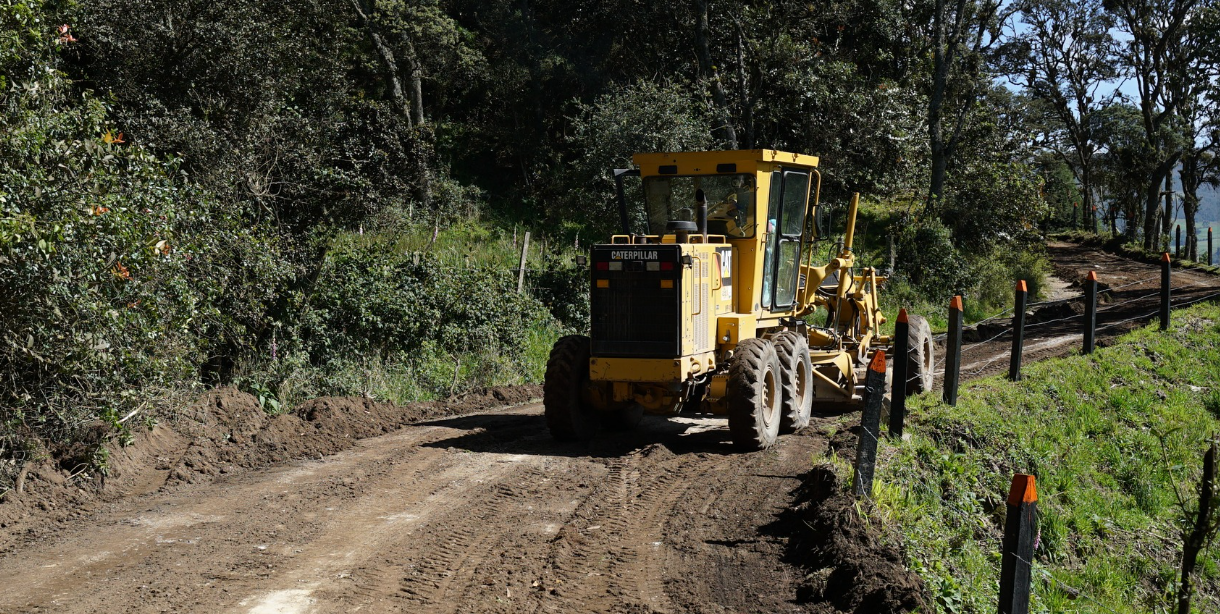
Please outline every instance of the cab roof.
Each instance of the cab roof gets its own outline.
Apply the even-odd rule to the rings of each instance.
[[[792,167],[816,168],[819,163],[819,157],[767,149],[746,150],[685,152],[638,153],[633,156],[633,161],[642,176],[671,175],[707,175],[757,172],[761,167],[767,169],[776,164]]]

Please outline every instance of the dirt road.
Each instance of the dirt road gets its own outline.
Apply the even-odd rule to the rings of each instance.
[[[773,450],[746,455],[731,451],[724,419],[647,419],[636,433],[604,435],[589,445],[558,445],[547,435],[540,404],[529,404],[438,418],[425,413],[362,432],[362,425],[397,410],[354,401],[320,403],[305,416],[264,417],[252,398],[236,404],[233,395],[199,405],[201,434],[176,433],[160,425],[135,446],[145,468],[111,479],[130,494],[67,504],[37,494],[73,490],[50,470],[33,471],[26,500],[3,504],[22,511],[0,517],[0,612],[201,612],[282,613],[369,612],[768,612],[835,612],[810,591],[809,546],[789,542],[802,528],[786,514],[803,475],[825,453],[829,440],[846,440],[838,417],[819,418],[809,430],[784,437]],[[1072,283],[1094,268],[1113,291],[1101,314],[1105,326],[1156,310],[1157,268],[1077,246],[1051,245],[1059,276]],[[1026,361],[1077,351],[1080,334],[1072,300],[1038,307],[1031,319]],[[977,328],[974,339],[996,338],[970,347],[962,364],[968,379],[1007,369],[1007,321],[995,320]],[[1183,302],[1220,290],[1217,277],[1182,272],[1177,278]],[[75,511],[48,519],[67,506]]]
[[[774,522],[824,441],[818,436],[788,436],[774,451],[745,455],[730,452],[722,420],[647,420],[638,433],[604,437],[589,447],[557,445],[549,439],[537,403],[493,412],[432,421],[366,440],[339,455],[221,478],[211,483],[119,501],[89,518],[14,546],[0,561],[0,612],[24,612],[424,612],[784,612],[805,610],[791,602],[803,573],[783,561],[784,540],[759,529]]]

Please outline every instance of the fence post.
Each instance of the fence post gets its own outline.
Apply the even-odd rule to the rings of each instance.
[[[1020,280],[1017,284],[1015,290],[1013,324],[1013,337],[1010,363],[1009,380],[1014,381],[1020,381],[1021,377],[1022,356],[1026,306],[1028,295],[1027,284],[1025,280]]]
[[[1097,276],[1095,271],[1090,271],[1085,284],[1085,319],[1084,342],[1083,354],[1088,354],[1093,353],[1095,346],[1095,337],[1097,321],[1097,301],[1098,281]]]
[[[1164,331],[1168,329],[1170,318],[1171,288],[1171,260],[1169,252],[1164,252],[1162,257],[1161,278],[1160,330]]]
[[[1213,248],[1212,229],[1209,225],[1207,233],[1207,247],[1208,251],[1207,262],[1210,267],[1213,263]]]
[[[999,614],[1027,614],[1029,609],[1031,578],[1031,567],[1034,551],[1035,536],[1037,531],[1036,520],[1037,496],[1034,475],[1017,474],[1013,477],[1007,504],[1007,514],[1002,549]]]
[[[1175,257],[1180,259],[1182,258],[1181,243],[1181,225],[1175,225]]]
[[[878,442],[877,437],[880,431],[880,412],[885,390],[886,359],[884,350],[876,350],[870,364],[865,383],[866,398],[861,418],[861,429],[857,449],[857,455],[853,486],[853,491],[857,497],[871,497]]]
[[[530,234],[527,230],[524,234],[520,259],[517,293],[520,294],[524,292],[524,281],[528,248],[529,244]]]
[[[888,427],[888,432],[891,438],[901,439],[904,427],[906,391],[909,375],[908,371],[909,361],[909,324],[907,311],[902,307],[897,317],[894,334],[892,366],[891,395],[890,415]]]
[[[949,313],[949,325],[946,354],[943,399],[946,404],[956,406],[961,359],[963,312],[961,295],[951,298]]]

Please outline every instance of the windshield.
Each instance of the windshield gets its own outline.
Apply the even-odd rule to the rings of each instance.
[[[753,237],[755,222],[755,191],[753,175],[747,174],[726,175],[650,177],[644,179],[645,201],[650,235],[663,235],[668,221],[696,221],[697,195],[701,190],[708,206],[708,233],[736,237]]]

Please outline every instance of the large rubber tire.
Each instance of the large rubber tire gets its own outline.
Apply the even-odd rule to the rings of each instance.
[[[602,425],[606,430],[622,432],[631,431],[638,427],[645,413],[644,408],[636,403],[628,407],[616,410],[603,412],[601,417]]]
[[[560,441],[587,441],[597,434],[600,423],[598,412],[583,401],[583,391],[589,380],[590,338],[578,335],[561,337],[554,345],[547,363],[543,394],[544,412],[547,425],[553,437]]]
[[[781,402],[781,412],[780,433],[791,433],[808,425],[810,420],[813,396],[812,369],[807,339],[804,335],[791,331],[784,331],[771,338],[780,363],[783,386],[783,394]]]
[[[935,361],[935,348],[932,338],[930,327],[925,318],[917,315],[909,315],[908,320],[908,377],[906,391],[909,396],[933,390],[934,383]]]
[[[782,382],[779,360],[772,343],[766,340],[754,338],[743,341],[737,346],[729,367],[729,376],[726,392],[730,435],[735,446],[744,451],[763,450],[773,445],[777,439],[781,420]]]

